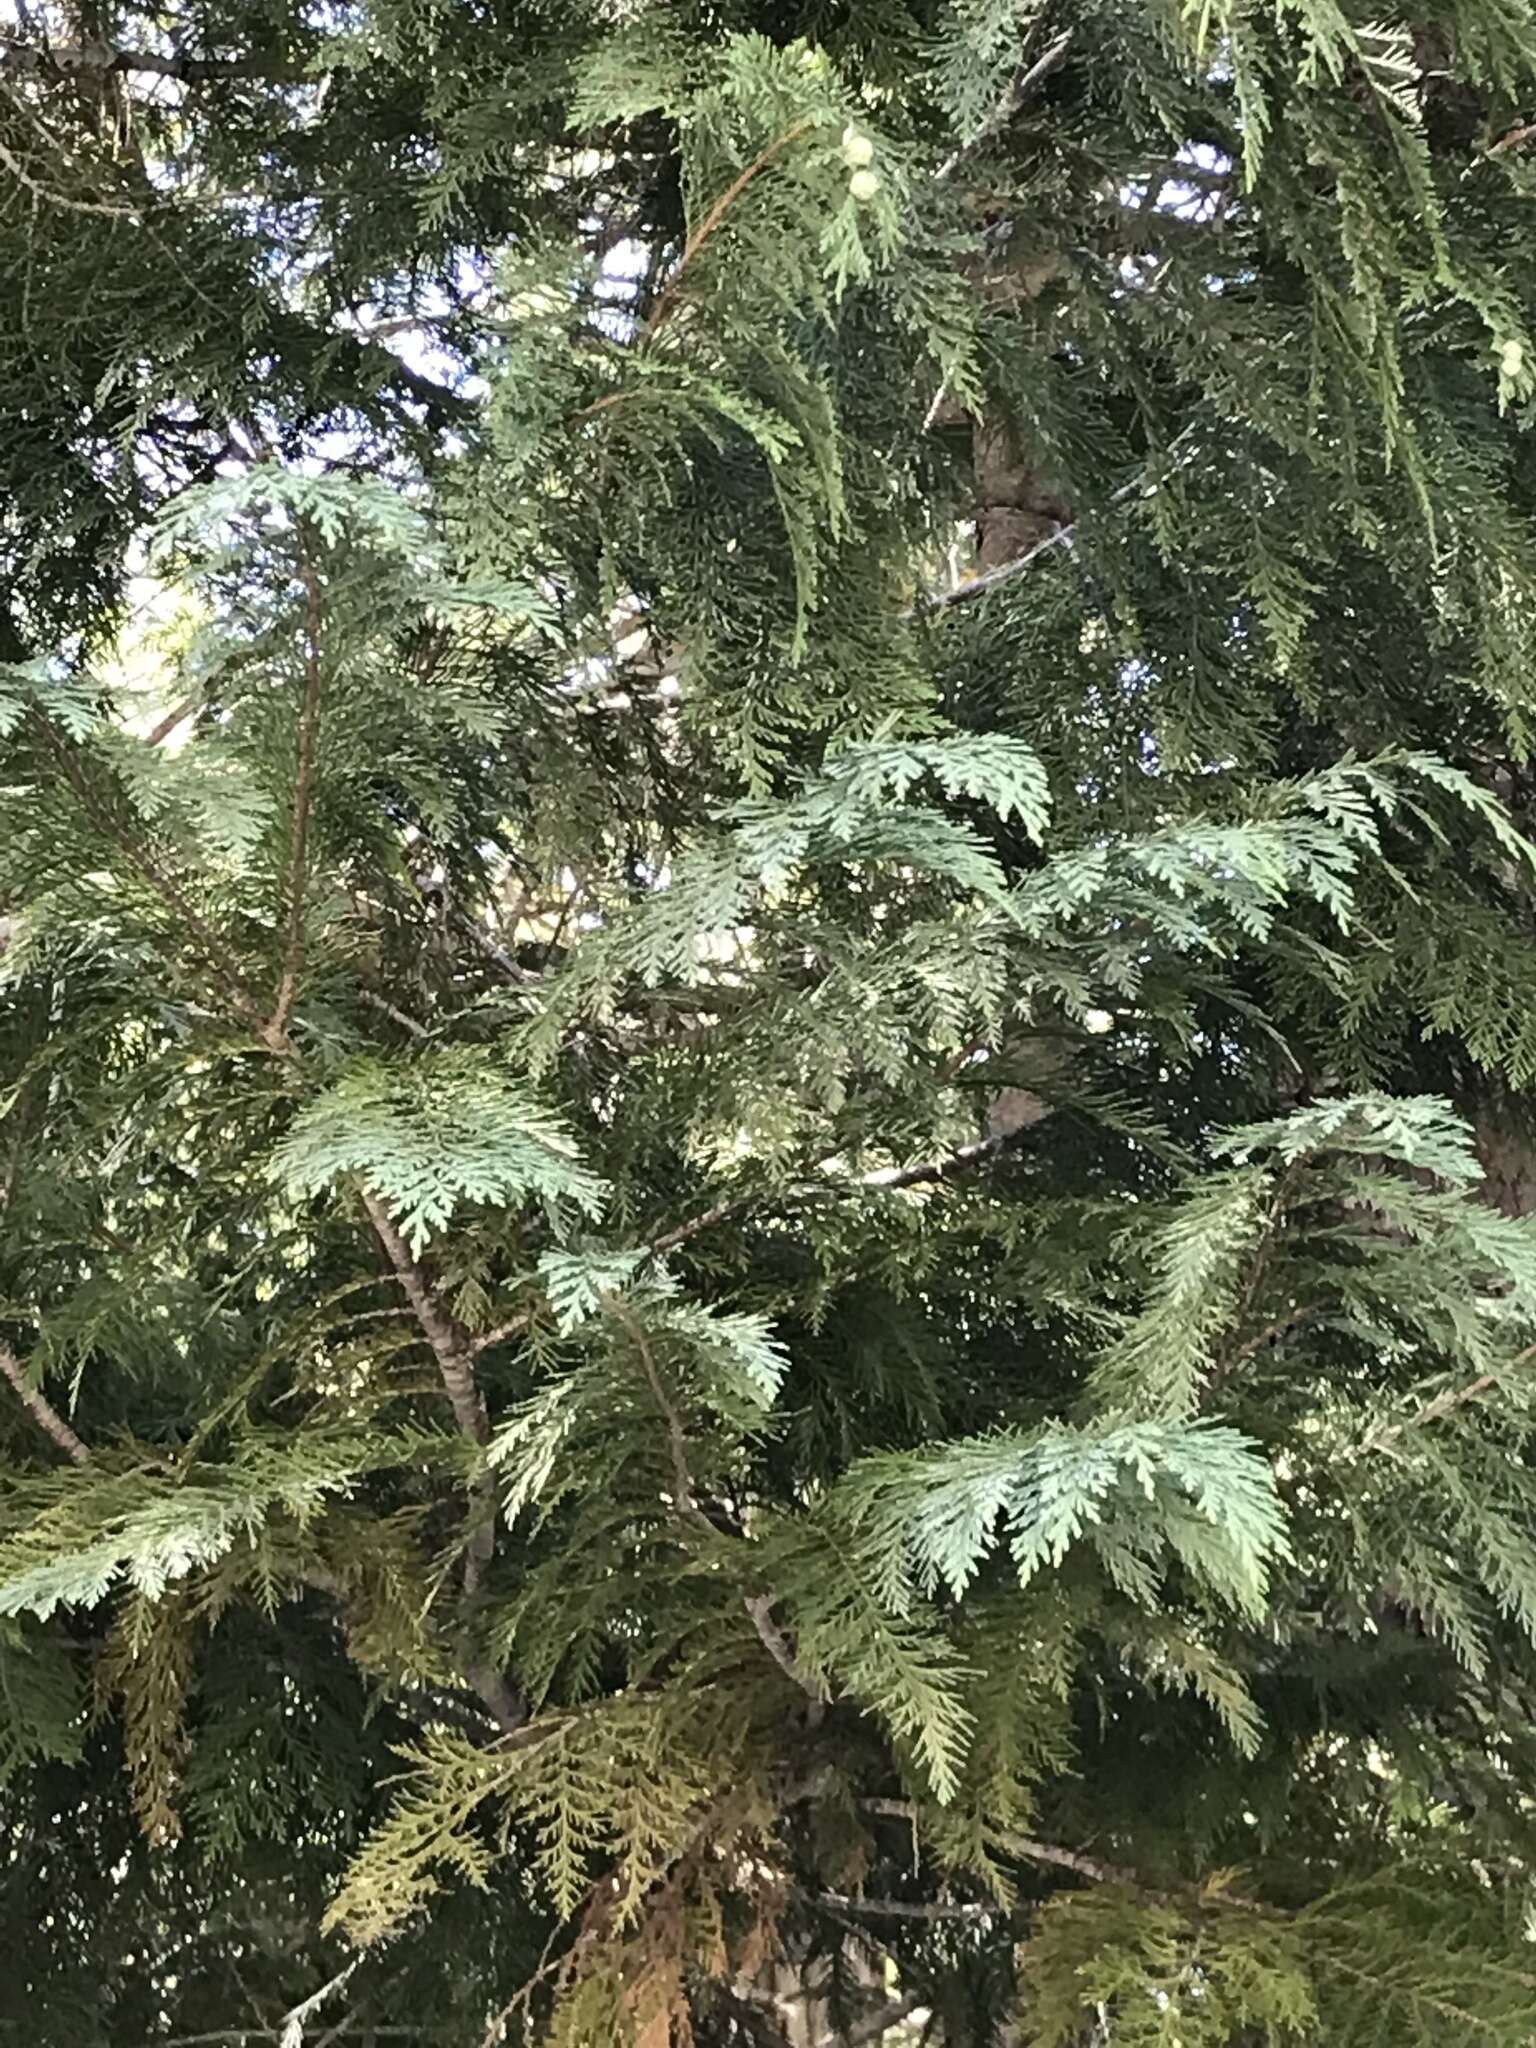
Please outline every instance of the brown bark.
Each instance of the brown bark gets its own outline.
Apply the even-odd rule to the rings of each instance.
[[[1070,521],[1070,511],[1062,497],[1045,483],[1008,422],[991,416],[976,421],[973,434],[973,458],[976,492],[976,568],[981,574],[1025,555]]]
[[[1483,1195],[1501,1213],[1515,1219],[1536,1213],[1536,1120],[1524,1100],[1497,1083],[1488,1083],[1464,1109],[1474,1128],[1478,1152],[1484,1168]]]

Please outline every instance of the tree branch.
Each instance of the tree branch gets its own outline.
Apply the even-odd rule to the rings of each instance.
[[[136,842],[116,825],[68,747],[58,737],[41,706],[31,706],[31,726],[51,756],[85,814],[120,851],[130,866],[186,927],[216,977],[224,1000],[276,1055],[291,1056],[294,1049],[284,1033],[273,1031],[259,1004],[246,986],[238,964],[219,936],[181,892],[178,886]]]
[[[772,1615],[773,1601],[768,1595],[751,1596],[743,1603],[762,1643],[775,1662],[819,1711],[826,1705],[826,1694],[800,1663],[783,1632],[774,1621]]]
[[[973,577],[952,589],[924,596],[900,615],[909,621],[978,599],[1026,572],[1037,560],[1055,548],[1071,544],[1081,520],[1073,519],[1015,558]],[[1108,511],[1141,494],[1153,492],[1169,471],[1165,469],[1160,475],[1139,474],[1110,495],[1102,509]],[[1171,457],[1193,430],[1193,423],[1181,430],[1170,443],[1166,454]],[[1172,464],[1172,469],[1183,468],[1187,455]]]
[[[756,1195],[725,1198],[647,1242],[642,1248],[648,1256],[661,1257],[703,1231],[732,1218],[758,1210],[766,1214],[786,1214],[816,1202],[849,1200],[866,1191],[890,1191],[955,1178],[1014,1147],[1026,1134],[1030,1124],[980,1140],[949,1153],[900,1168],[883,1168],[843,1183],[830,1183],[777,1199]],[[463,1340],[470,1358],[526,1328],[533,1319],[533,1310],[524,1310],[485,1332]]]
[[[1483,1374],[1458,1387],[1445,1389],[1422,1406],[1412,1415],[1394,1423],[1381,1424],[1367,1434],[1360,1444],[1361,1452],[1370,1452],[1388,1447],[1404,1435],[1498,1389],[1508,1374],[1536,1358],[1536,1342],[1517,1352],[1497,1374]]]
[[[137,219],[140,209],[136,206],[101,200],[80,199],[49,186],[33,175],[22,161],[4,143],[0,141],[0,163],[34,198],[66,211],[84,215],[113,219]]]
[[[0,44],[0,76],[105,77],[113,75],[138,74],[189,84],[201,84],[233,79],[292,84],[311,75],[302,63],[258,57],[200,57],[183,51],[170,55],[148,50],[120,47],[104,42],[46,47],[8,39]]]
[[[23,1367],[9,1345],[0,1339],[0,1372],[10,1383],[19,1399],[50,1438],[76,1464],[90,1463],[91,1451],[39,1388],[30,1383]]]
[[[652,1256],[662,1256],[700,1232],[756,1206],[756,1198],[748,1196],[727,1199],[720,1201],[649,1242],[645,1249]]]
[[[533,1310],[524,1310],[490,1329],[471,1337],[469,1349],[472,1356],[478,1356],[481,1352],[527,1328],[533,1320]]]
[[[935,1922],[985,1919],[998,1916],[999,1907],[985,1903],[955,1902],[914,1902],[880,1898],[860,1898],[830,1892],[817,1895],[817,1902],[846,1913]]]
[[[490,1438],[489,1417],[475,1378],[468,1336],[440,1304],[425,1273],[381,1199],[365,1186],[360,1193],[373,1230],[402,1287],[437,1362],[441,1378],[461,1434],[482,1449]]]
[[[145,737],[145,744],[152,748],[162,744],[176,729],[201,708],[202,699],[198,697],[185,700],[171,709],[159,720]]]
[[[816,2044],[816,2048],[866,2048],[866,2044],[879,2042],[887,2032],[917,2010],[925,2002],[921,1994],[912,1992],[888,2003],[836,2036],[828,2035]]]
[[[1009,121],[1031,91],[1061,66],[1069,54],[1073,38],[1070,30],[1063,34],[1031,64],[1019,69],[1009,87],[972,139],[951,155],[939,168],[936,175],[939,180],[946,180]]]
[[[795,123],[780,135],[754,160],[744,168],[712,205],[697,228],[688,238],[676,270],[659,297],[647,326],[647,333],[653,335],[673,310],[685,273],[717,230],[726,213],[755,178],[790,145],[815,124],[812,117],[808,117]]]
[[[1484,1374],[1461,1386],[1444,1390],[1426,1403],[1411,1416],[1397,1422],[1379,1426],[1366,1436],[1360,1446],[1362,1452],[1370,1452],[1389,1447],[1405,1434],[1440,1418],[1465,1404],[1479,1399],[1499,1386],[1501,1375]],[[1536,1347],[1530,1347],[1510,1362],[1512,1366],[1520,1364],[1536,1353]]]
[[[280,2048],[302,2048],[305,2021],[314,2015],[334,1993],[346,1985],[364,1958],[360,1952],[313,1993],[286,2012],[279,2023]]]
[[[687,1458],[686,1434],[680,1414],[667,1395],[642,1325],[618,1295],[608,1294],[604,1301],[630,1336],[635,1346],[653,1399],[666,1426],[678,1508],[681,1513],[713,1530],[714,1526],[699,1507]]]
[[[828,1183],[777,1199],[751,1195],[722,1200],[648,1242],[644,1249],[649,1256],[661,1256],[713,1225],[760,1208],[767,1214],[784,1214],[819,1201],[843,1201],[869,1191],[891,1191],[954,1178],[1014,1147],[1032,1126],[1028,1125],[959,1147],[954,1152],[899,1168],[883,1168],[842,1183]]]
[[[538,971],[525,968],[487,932],[465,913],[455,908],[450,911],[451,921],[474,943],[508,980],[520,985],[539,983],[544,978]]]
[[[1149,1889],[1135,1873],[1125,1868],[1061,1846],[1011,1833],[1001,1839],[1001,1846],[1009,1853],[1023,1859],[1065,1869],[1096,1882],[1123,1886],[1144,1891]],[[918,1815],[909,1800],[875,1797],[860,1802],[865,1810],[881,1816],[913,1823]]]
[[[389,1018],[414,1039],[420,1041],[428,1039],[431,1035],[427,1027],[381,995],[366,986],[361,986],[356,992],[360,1000]]]
[[[439,1374],[462,1436],[482,1450],[490,1439],[489,1415],[476,1379],[468,1334],[442,1306],[427,1276],[381,1199],[365,1186],[360,1194],[375,1234],[402,1287],[437,1362]],[[465,1550],[463,1584],[466,1602],[476,1601],[495,1553],[499,1505],[493,1473],[483,1467],[471,1487],[469,1525]],[[509,1733],[525,1725],[530,1706],[520,1686],[483,1660],[469,1659],[464,1673],[503,1731]]]
[[[305,645],[305,690],[299,729],[299,745],[292,828],[289,914],[283,969],[269,1027],[274,1035],[283,1038],[297,988],[304,956],[304,904],[308,875],[308,838],[323,687],[321,651],[322,602],[319,580],[307,534],[301,532],[301,576],[306,592]]]

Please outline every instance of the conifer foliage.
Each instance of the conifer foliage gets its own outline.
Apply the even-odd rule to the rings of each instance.
[[[1389,13],[1327,0],[848,0],[842,5],[373,0],[345,10],[27,3],[0,33],[0,1376],[0,2039],[119,2048],[186,2042],[792,2048],[928,2040],[938,2048],[1348,2048],[1536,2039],[1536,1140],[1536,850],[1529,762],[1536,668],[1535,11],[1527,0],[1451,0]]]

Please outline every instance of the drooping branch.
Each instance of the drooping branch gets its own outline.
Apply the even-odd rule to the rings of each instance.
[[[91,1453],[88,1447],[38,1387],[31,1384],[22,1365],[9,1345],[0,1340],[0,1372],[10,1383],[19,1399],[50,1438],[76,1464],[90,1463]]]

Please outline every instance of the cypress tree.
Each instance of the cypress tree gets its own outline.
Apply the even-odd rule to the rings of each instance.
[[[0,39],[0,937],[0,1910],[9,1935],[0,2036],[55,2044],[389,2042],[793,2048],[864,2042],[1173,2048],[1532,2041],[1536,1672],[1536,962],[1532,801],[1536,19],[1529,0],[1444,0],[1403,14],[1321,0],[843,0],[843,5],[394,0],[314,15],[208,0],[195,11],[29,0]]]

